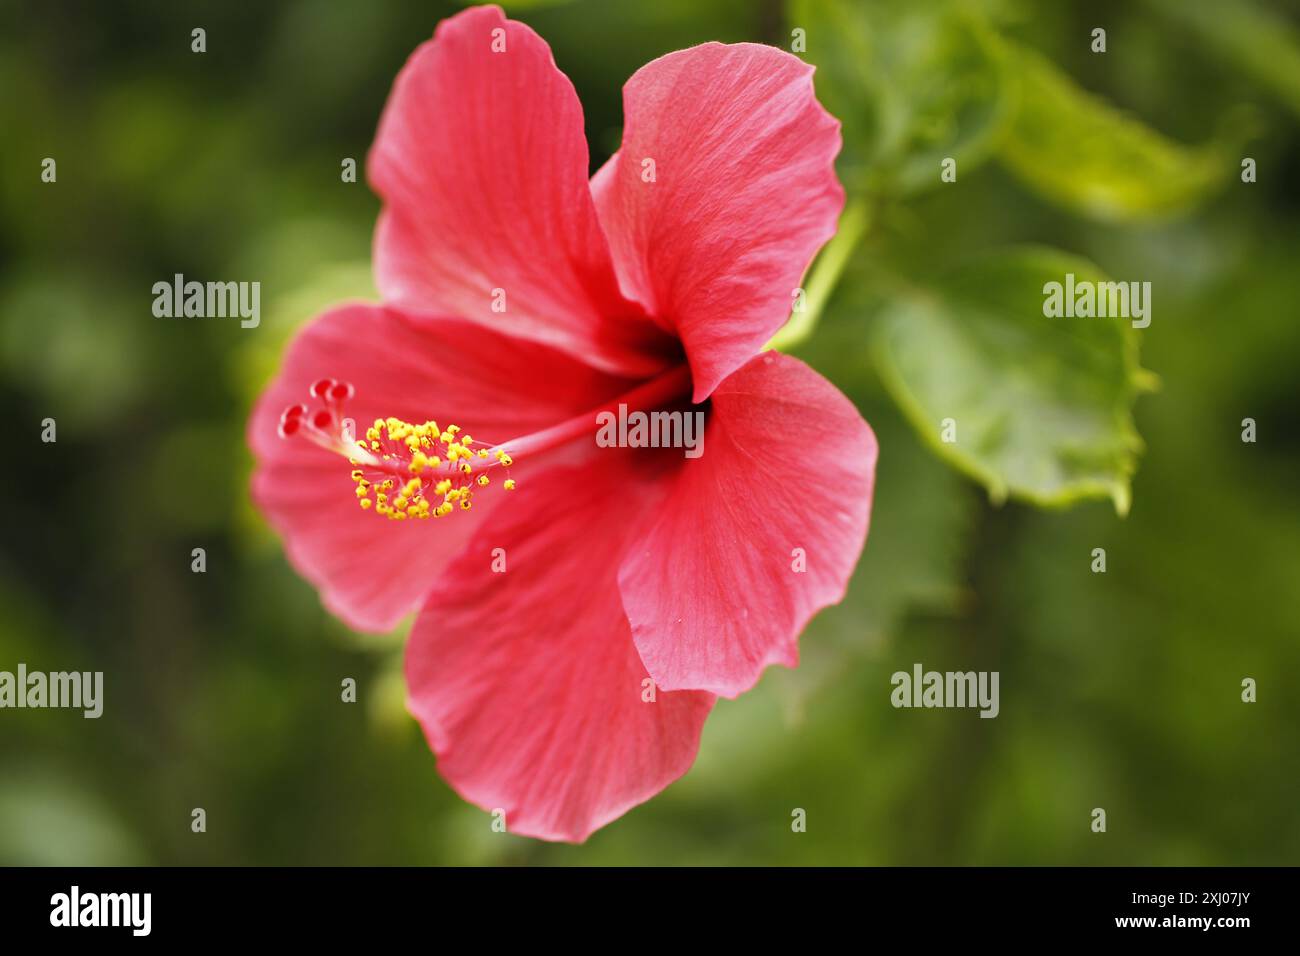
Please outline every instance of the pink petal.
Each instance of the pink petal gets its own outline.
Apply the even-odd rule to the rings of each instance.
[[[643,662],[660,687],[676,690],[695,689],[733,697],[753,686],[768,663],[797,664],[797,635],[816,611],[841,600],[866,539],[878,449],[873,433],[851,402],[830,383],[795,358],[767,352],[724,380],[714,393],[701,457],[683,462],[670,496],[625,556],[618,574],[623,602]],[[801,548],[807,570],[794,570]]]
[[[290,562],[319,589],[326,606],[356,630],[385,631],[418,606],[443,567],[459,551],[478,523],[479,512],[457,513],[443,520],[392,522],[359,508],[346,459],[300,438],[281,439],[277,432],[281,411],[290,404],[309,403],[310,384],[326,376],[352,383],[357,393],[342,409],[361,435],[375,419],[394,416],[407,421],[457,424],[478,441],[502,441],[566,419],[624,390],[626,383],[591,370],[558,351],[502,335],[466,321],[409,316],[393,309],[358,304],[333,308],[305,326],[288,348],[280,374],[260,398],[250,418],[247,438],[258,462],[252,480],[252,498],[284,540]],[[538,462],[520,461],[515,468],[528,469]]]
[[[845,198],[832,164],[841,144],[839,124],[814,98],[811,66],[780,50],[762,45],[709,43],[659,58],[639,70],[624,86],[625,127],[622,148],[591,181],[597,209],[608,234],[624,289],[677,331],[686,347],[694,377],[696,402],[705,399],[721,380],[755,355],[790,314],[794,292],[815,252],[832,236]],[[654,160],[655,182],[643,181],[644,160]]]
[[[635,472],[629,452],[591,451],[591,464],[583,470],[557,469],[520,484],[513,501],[501,500],[469,549],[444,575],[415,623],[407,649],[406,670],[410,707],[437,753],[440,772],[461,796],[487,810],[505,810],[508,831],[541,838],[577,842],[667,786],[690,767],[714,696],[700,692],[657,693],[653,703],[642,700],[647,674],[637,655],[620,602],[615,573],[629,523],[658,496],[656,476]],[[506,572],[493,573],[494,549],[503,549]]]
[[[368,160],[368,178],[385,203],[375,237],[376,282],[385,300],[414,309],[473,320],[581,355],[591,365],[622,373],[650,373],[666,364],[658,354],[674,346],[635,305],[622,298],[590,195],[582,110],[570,81],[556,66],[548,46],[528,26],[506,19],[498,7],[477,7],[441,22],[434,37],[416,50],[396,80]],[[505,52],[493,52],[495,30],[504,30]],[[503,290],[505,311],[492,311],[496,289]]]

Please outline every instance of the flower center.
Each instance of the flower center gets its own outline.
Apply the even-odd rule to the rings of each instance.
[[[293,404],[283,411],[278,431],[282,439],[304,439],[348,459],[359,507],[394,520],[442,518],[459,509],[469,511],[475,494],[492,484],[492,471],[504,472],[503,488],[511,492],[516,486],[508,471],[517,455],[536,454],[589,434],[594,437],[601,413],[618,408],[652,408],[690,395],[690,369],[678,365],[600,407],[545,429],[499,444],[476,441],[455,424],[440,425],[431,420],[416,424],[394,418],[376,419],[361,438],[353,434],[353,422],[342,414],[344,404],[355,394],[352,384],[328,378],[316,382],[309,390],[314,405]]]
[[[318,402],[314,410],[304,405],[291,405],[282,413],[279,431],[282,438],[300,437],[348,458],[359,506],[392,520],[442,518],[457,509],[470,510],[475,492],[493,483],[488,471],[499,468],[505,472],[504,489],[513,490],[516,484],[508,475],[513,458],[504,447],[478,442],[453,423],[441,427],[435,422],[411,423],[392,417],[375,420],[362,438],[355,437],[351,420],[342,416],[343,405],[355,392],[349,383],[324,378],[311,386],[310,396]]]

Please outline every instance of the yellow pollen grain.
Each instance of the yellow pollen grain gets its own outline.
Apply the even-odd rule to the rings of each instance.
[[[363,453],[365,465],[351,458],[351,477],[356,484],[355,493],[361,507],[393,520],[448,516],[459,505],[461,510],[471,510],[474,491],[488,487],[493,483],[489,474],[476,474],[471,462],[477,459],[507,467],[514,463],[509,453],[488,443],[478,442],[455,424],[440,425],[431,419],[417,424],[389,417],[376,419],[358,445],[362,450],[377,453],[382,465]],[[368,467],[380,467],[394,477],[369,481],[363,476]],[[516,488],[514,480],[505,478],[502,485],[508,492]]]

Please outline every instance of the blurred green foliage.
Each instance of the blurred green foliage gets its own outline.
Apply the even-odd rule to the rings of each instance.
[[[1010,50],[1008,59],[1018,64],[1018,106],[999,154],[1010,170],[1037,192],[1071,210],[1101,221],[1137,221],[1187,209],[1236,174],[1233,149],[1206,147],[1198,151],[1173,143],[1141,122],[1132,120],[1100,100],[1085,93],[1045,58],[1025,48]]]
[[[373,294],[367,263],[377,200],[338,176],[343,157],[364,158],[392,77],[453,4],[295,0],[270,5],[60,2],[36,5],[0,0],[0,403],[11,426],[0,562],[0,665],[106,671],[105,715],[95,722],[61,711],[0,711],[0,863],[991,863],[1244,864],[1300,861],[1300,662],[1297,356],[1300,53],[1295,2],[844,0],[505,4],[545,36],[583,100],[594,169],[619,144],[622,81],[650,58],[709,39],[790,44],[803,28],[820,96],[845,125],[841,171],[858,226],[809,275],[815,319],[786,342],[852,397],[877,432],[881,452],[871,534],[848,598],[807,629],[799,669],[770,671],[753,693],[717,705],[692,772],[577,848],[500,835],[446,787],[402,701],[401,634],[356,636],[328,615],[248,503],[244,418],[289,333],[327,302]],[[1094,323],[1054,338],[1025,311],[1044,268],[1014,248],[1121,279],[1153,282],[1153,324],[1140,332]],[[150,313],[152,283],[176,274],[262,281],[262,326],[157,320]],[[920,660],[927,668],[1001,671],[1001,716],[891,708],[889,675]],[[981,437],[952,468],[927,427],[951,403]],[[1016,500],[1120,493],[1132,506],[1123,520],[1102,500],[1042,511]],[[1137,401],[1136,340],[1161,389]],[[340,703],[342,678],[358,679],[361,704]],[[58,419],[58,445],[40,443],[40,419]],[[1240,157],[1257,159],[1259,182],[1240,182]],[[208,833],[190,833],[190,808],[207,809]],[[1106,807],[1110,832],[1092,834],[1089,812]],[[190,573],[191,548],[207,548],[207,574]],[[192,27],[208,30],[208,53],[190,53]],[[58,158],[58,184],[39,181],[45,156]],[[1259,703],[1239,701],[1245,676],[1259,681]],[[1094,27],[1108,30],[1108,52],[1089,51]],[[808,833],[790,832],[794,807],[808,811]],[[1242,418],[1257,420],[1258,443],[1240,441]],[[939,163],[957,158],[957,182],[940,181]],[[1108,573],[1090,573],[1096,547],[1107,549]]]

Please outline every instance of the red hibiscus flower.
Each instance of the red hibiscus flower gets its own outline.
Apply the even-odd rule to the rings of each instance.
[[[834,230],[844,196],[833,169],[840,126],[815,100],[809,65],[773,47],[711,43],[668,55],[640,69],[624,87],[625,129],[621,148],[590,181],[580,101],[534,31],[487,6],[445,20],[402,69],[387,105],[368,162],[369,179],[384,203],[374,239],[375,272],[385,305],[340,305],[304,327],[250,418],[254,500],[283,538],[291,563],[319,589],[326,606],[355,629],[384,631],[417,610],[405,660],[410,702],[450,786],[482,808],[503,810],[511,832],[578,842],[687,771],[716,695],[733,697],[753,686],[768,663],[797,664],[797,636],[814,612],[841,599],[866,537],[876,460],[875,438],[851,402],[797,359],[760,350],[785,319],[804,268]],[[691,458],[679,447],[605,447],[596,440],[601,413],[703,413],[703,444]]]

